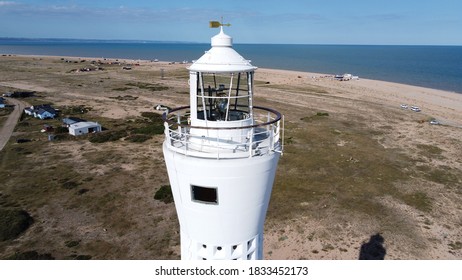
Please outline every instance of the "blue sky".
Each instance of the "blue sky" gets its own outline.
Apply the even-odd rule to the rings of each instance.
[[[66,0],[62,1],[48,0],[0,0],[0,37],[43,38],[119,39],[202,42],[208,42],[217,31],[208,28],[208,20],[218,20],[223,16],[225,21],[233,25],[225,31],[238,43],[343,44],[454,45],[462,45],[462,0],[286,0],[196,0],[192,1],[178,0],[124,0]]]

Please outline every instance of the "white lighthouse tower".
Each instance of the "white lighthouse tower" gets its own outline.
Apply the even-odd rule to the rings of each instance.
[[[181,245],[181,258],[187,260],[248,260],[263,259],[263,228],[278,161],[282,151],[281,136],[281,114],[274,110],[253,105],[254,83],[254,72],[257,68],[252,65],[232,48],[232,38],[224,33],[222,24],[211,21],[211,27],[220,26],[220,32],[210,40],[212,48],[189,67],[190,105],[173,109],[164,114],[166,139],[163,144],[163,150],[180,225]]]

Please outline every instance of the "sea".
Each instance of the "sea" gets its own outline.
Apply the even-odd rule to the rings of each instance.
[[[458,93],[462,93],[462,46],[405,46],[383,45],[321,45],[299,44],[233,44],[234,49],[247,59],[251,60],[253,65],[262,68],[269,68],[301,71],[328,74],[342,74],[347,73],[364,78],[408,84],[444,90]],[[30,39],[0,38],[0,55],[43,55],[110,58],[141,59],[167,61],[192,61],[197,59],[207,50],[211,48],[209,43],[162,42],[146,41],[126,41],[43,39]]]

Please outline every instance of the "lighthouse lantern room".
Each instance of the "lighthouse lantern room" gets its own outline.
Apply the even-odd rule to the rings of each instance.
[[[223,24],[212,21],[211,25],[220,26],[220,32],[211,39],[211,49],[189,67],[190,105],[172,109],[164,114],[165,126],[165,140],[163,144],[163,150],[180,225],[181,245],[181,258],[197,260],[233,259],[246,260],[263,259],[263,227],[279,158],[282,151],[282,143],[281,114],[273,109],[255,106],[253,102],[254,88],[254,72],[257,68],[252,65],[232,48],[232,38],[223,32]]]

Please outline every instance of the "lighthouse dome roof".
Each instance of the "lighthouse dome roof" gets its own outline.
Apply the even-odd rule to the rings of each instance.
[[[205,72],[231,72],[252,71],[258,68],[250,64],[250,61],[245,59],[232,48],[232,37],[224,33],[221,27],[220,33],[211,38],[211,44],[212,48],[192,64],[189,68],[190,71]]]

